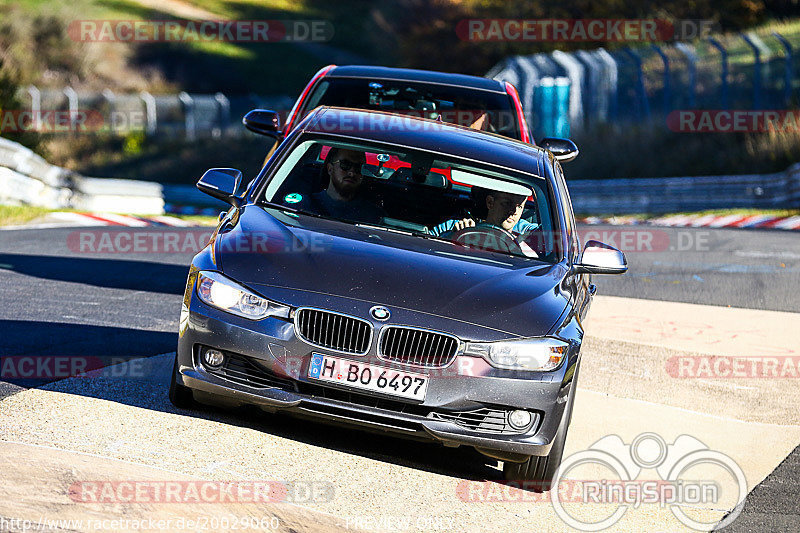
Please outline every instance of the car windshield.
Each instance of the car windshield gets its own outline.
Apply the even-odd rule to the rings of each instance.
[[[519,140],[520,132],[517,116],[508,94],[475,89],[405,81],[356,78],[339,78],[331,77],[321,81],[310,96],[301,113],[301,117],[318,106],[333,106],[375,110],[434,119],[495,133]]]
[[[260,194],[258,201],[277,207],[350,223],[373,226],[422,238],[443,240],[458,246],[458,252],[473,254],[499,253],[551,262],[559,260],[557,212],[552,205],[548,181],[544,178],[476,164],[441,154],[360,143],[348,143],[322,137],[315,137],[296,145],[274,172]]]

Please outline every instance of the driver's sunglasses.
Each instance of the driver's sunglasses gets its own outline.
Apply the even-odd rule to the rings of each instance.
[[[362,166],[360,162],[356,162],[348,160],[339,160],[335,161],[337,162],[342,171],[347,172],[353,171],[354,172],[360,172],[361,166]]]

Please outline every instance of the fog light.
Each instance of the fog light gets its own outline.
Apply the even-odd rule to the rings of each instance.
[[[203,361],[205,365],[211,367],[216,368],[221,366],[224,362],[225,358],[224,354],[220,351],[215,349],[210,348],[206,348],[203,353]]]
[[[529,412],[522,410],[515,410],[510,413],[508,417],[508,421],[511,426],[515,429],[521,430],[525,428],[530,425],[532,418],[531,414]]]

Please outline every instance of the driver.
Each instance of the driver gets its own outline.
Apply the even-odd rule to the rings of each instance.
[[[539,225],[522,219],[521,218],[527,198],[521,195],[498,191],[490,191],[485,197],[485,204],[487,212],[484,221],[476,220],[472,218],[456,219],[450,219],[432,228],[431,233],[437,237],[447,232],[458,231],[468,227],[473,227],[478,223],[483,222],[503,229],[511,233],[516,237],[537,229]]]

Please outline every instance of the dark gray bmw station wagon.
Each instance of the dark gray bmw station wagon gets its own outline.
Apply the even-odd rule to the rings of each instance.
[[[236,195],[242,174],[234,169],[210,169],[197,184],[200,189],[231,204],[209,242],[192,260],[181,313],[179,342],[169,397],[178,408],[198,403],[248,405],[406,437],[438,441],[447,446],[471,446],[487,456],[502,461],[507,480],[539,480],[546,491],[560,463],[573,406],[585,317],[595,290],[590,275],[626,272],[626,262],[620,251],[593,240],[581,247],[560,162],[578,153],[571,141],[550,139],[542,148],[489,133],[424,119],[323,106],[312,112],[292,131],[244,193]],[[279,131],[278,115],[256,110],[245,117],[247,127],[268,135]]]

